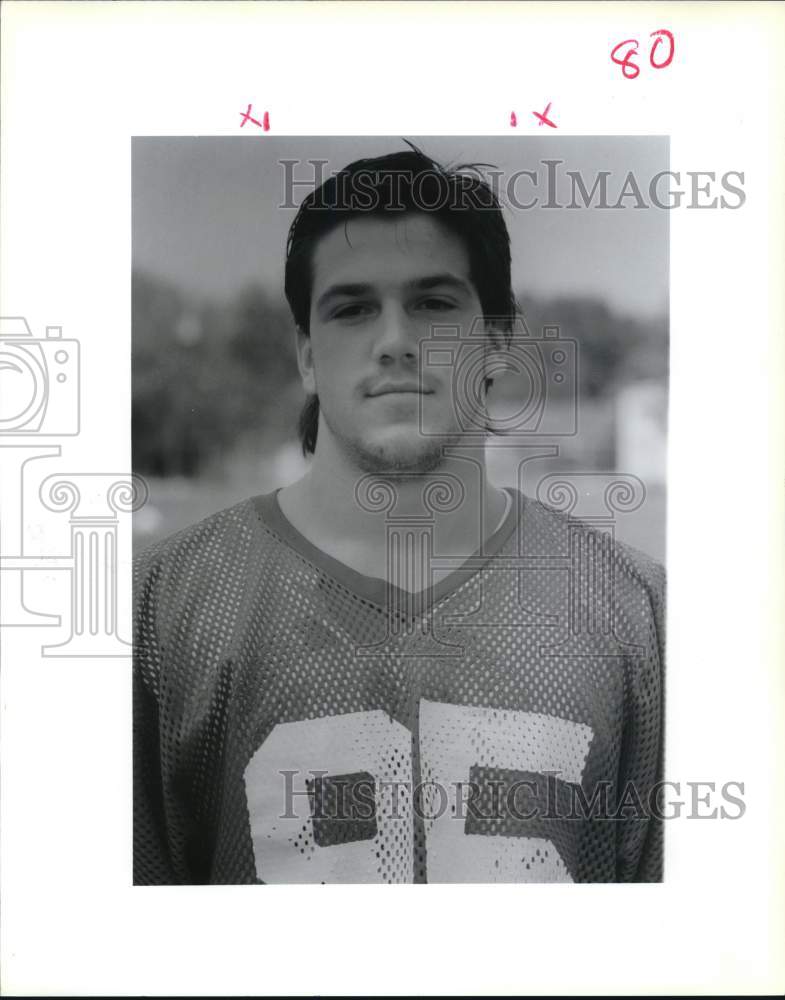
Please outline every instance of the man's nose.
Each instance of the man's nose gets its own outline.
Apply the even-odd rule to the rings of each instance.
[[[390,304],[384,307],[381,319],[381,326],[378,338],[375,344],[375,357],[383,364],[402,362],[410,365],[417,362],[419,354],[419,332],[416,324],[401,305]]]

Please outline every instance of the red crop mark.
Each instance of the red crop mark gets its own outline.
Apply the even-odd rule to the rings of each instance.
[[[265,110],[262,122],[251,116],[252,105],[248,104],[246,112],[241,113],[242,119],[240,127],[244,127],[244,126],[248,120],[265,131],[269,131],[270,127],[269,118],[269,113]]]
[[[552,102],[549,102],[542,114],[535,111],[531,112],[535,117],[539,119],[538,126],[545,124],[553,128],[557,128],[556,124],[547,117],[550,110]]]
[[[517,127],[517,118],[516,113],[512,110],[510,117],[510,126],[513,127]]]

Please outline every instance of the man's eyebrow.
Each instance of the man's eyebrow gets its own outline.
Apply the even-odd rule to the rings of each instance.
[[[407,285],[413,289],[423,291],[446,286],[467,294],[471,294],[471,287],[467,281],[449,272],[447,272],[416,279]]]
[[[467,281],[449,272],[426,276],[406,283],[406,288],[418,291],[424,291],[439,287],[449,287],[467,294],[471,294],[471,287]],[[323,308],[331,299],[339,297],[356,297],[368,294],[373,291],[373,285],[366,283],[343,283],[330,286],[319,297],[316,303],[316,308]]]
[[[318,299],[316,303],[317,308],[324,306],[330,299],[338,297],[354,297],[367,294],[372,291],[372,285],[365,283],[344,283],[330,286],[324,292]]]

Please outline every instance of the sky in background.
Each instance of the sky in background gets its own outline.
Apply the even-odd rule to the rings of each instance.
[[[254,133],[237,137],[135,137],[132,144],[133,265],[170,281],[201,297],[225,299],[255,281],[282,293],[285,241],[296,209],[279,207],[287,201],[281,160],[300,159],[294,170],[295,179],[310,180],[316,175],[308,160],[327,160],[324,177],[355,159],[407,148],[400,137],[273,137],[254,126]],[[621,209],[504,209],[512,241],[514,292],[539,296],[576,294],[598,296],[623,313],[647,318],[667,312],[669,211],[655,207],[638,208],[630,196]],[[667,136],[527,136],[407,137],[440,163],[485,162],[501,170],[500,193],[515,171],[534,170],[539,176],[536,190],[529,178],[519,177],[514,191],[521,204],[538,195],[542,204],[547,198],[545,159],[559,159],[557,198],[563,204],[570,202],[571,190],[565,171],[580,171],[590,192],[599,171],[608,171],[608,202],[616,203],[628,173],[632,171],[648,204],[648,183],[657,172],[669,169]],[[301,185],[289,200],[298,204],[309,188]],[[667,201],[664,183],[659,198]]]

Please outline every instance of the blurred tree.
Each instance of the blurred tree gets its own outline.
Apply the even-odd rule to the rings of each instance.
[[[193,476],[226,457],[248,437],[263,435],[281,436],[284,428],[290,437],[296,421],[298,401],[295,392],[297,377],[292,327],[284,309],[271,304],[261,289],[247,289],[233,305],[196,304],[175,287],[147,274],[135,272],[132,281],[133,371],[132,425],[134,466],[139,472],[161,476]]]
[[[621,378],[664,376],[667,372],[667,325],[665,319],[644,321],[622,316],[612,311],[603,300],[584,297],[561,297],[544,300],[521,295],[519,301],[532,337],[542,337],[542,326],[558,326],[562,337],[577,340],[579,393],[582,398],[596,398],[614,391]]]
[[[268,435],[290,434],[296,423],[296,413],[304,397],[299,389],[299,375],[296,360],[294,324],[287,304],[281,299],[275,302],[261,286],[250,286],[242,292],[230,310],[228,351],[231,359],[242,368],[246,381],[244,400],[248,428],[263,428]]]

